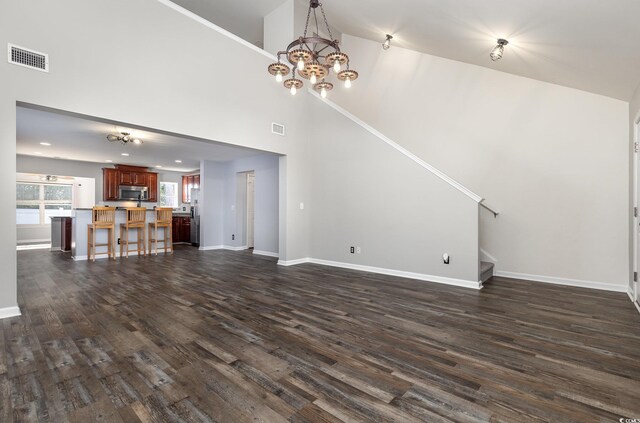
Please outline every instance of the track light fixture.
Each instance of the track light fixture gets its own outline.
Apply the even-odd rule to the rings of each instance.
[[[490,59],[491,57],[492,61],[497,61],[501,59],[504,53],[504,46],[506,46],[509,42],[505,39],[501,38],[497,40],[497,44],[494,48],[490,54]]]
[[[382,46],[384,50],[388,50],[389,49],[391,45],[391,41],[393,38],[393,36],[388,34],[386,34],[386,38]]]

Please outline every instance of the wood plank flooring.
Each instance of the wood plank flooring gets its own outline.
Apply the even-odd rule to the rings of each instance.
[[[442,285],[307,264],[288,268],[276,266],[276,260],[244,252],[206,251],[185,247],[176,249],[175,255],[75,263],[59,253],[24,251],[18,252],[19,302],[24,316],[0,320],[0,421],[63,422],[342,422],[618,422],[620,418],[640,418],[640,316],[625,294],[493,278],[481,292]]]

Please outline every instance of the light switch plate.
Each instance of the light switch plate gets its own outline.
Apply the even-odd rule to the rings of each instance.
[[[304,204],[302,201],[299,205],[300,210],[304,210]]]

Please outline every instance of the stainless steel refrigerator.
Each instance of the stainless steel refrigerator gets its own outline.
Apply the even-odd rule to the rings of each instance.
[[[191,211],[190,240],[191,244],[195,246],[199,246],[200,242],[200,212],[199,208],[200,198],[200,188],[192,188],[190,192],[191,204]]]

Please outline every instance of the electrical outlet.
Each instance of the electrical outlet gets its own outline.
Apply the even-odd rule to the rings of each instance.
[[[120,245],[121,244],[121,240],[119,237],[117,240],[117,244]]]
[[[443,260],[444,264],[450,264],[450,256],[446,253],[444,253],[443,256]]]
[[[235,234],[232,234],[232,240],[235,240]]]
[[[352,245],[350,248],[350,252],[352,255],[355,251],[355,249]]]

